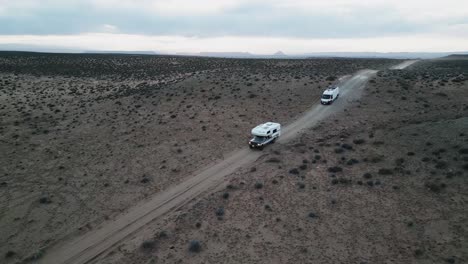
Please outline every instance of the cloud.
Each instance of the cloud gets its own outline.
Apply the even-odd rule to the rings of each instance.
[[[468,38],[441,38],[437,35],[423,35],[377,38],[334,38],[316,39],[298,38],[233,36],[203,38],[178,36],[154,36],[100,33],[91,34],[43,36],[31,35],[16,36],[18,35],[0,36],[0,44],[37,45],[46,46],[57,46],[70,49],[87,50],[113,50],[117,51],[128,50],[150,50],[169,53],[211,51],[215,52],[232,51],[243,51],[261,54],[271,54],[279,50],[283,51],[288,54],[298,54],[310,52],[332,52],[349,51],[360,52],[364,51],[391,52],[417,51],[426,52],[451,51],[462,51],[468,47]]]
[[[336,39],[336,41],[349,40],[404,38],[412,39],[416,36],[438,36],[459,41],[450,43],[451,47],[458,47],[460,36],[468,38],[465,28],[468,23],[468,0],[458,0],[431,1],[423,0],[255,0],[75,0],[0,0],[0,35],[10,36],[15,35],[22,36],[39,35],[88,36],[94,33],[112,33],[121,36],[140,36],[153,37],[168,36],[202,40],[209,39],[213,41],[227,37],[257,39],[298,39],[311,41],[315,40]],[[367,49],[374,48],[368,45]]]
[[[117,26],[108,24],[103,24],[98,31],[108,33],[115,33],[119,32],[119,28]]]

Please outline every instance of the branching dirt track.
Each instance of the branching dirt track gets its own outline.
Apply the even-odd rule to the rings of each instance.
[[[39,263],[87,263],[91,262],[108,250],[149,223],[158,219],[170,212],[175,210],[203,193],[214,189],[222,183],[226,177],[238,169],[254,162],[262,155],[262,151],[253,151],[245,147],[226,155],[224,160],[196,172],[185,181],[135,206],[114,220],[106,223],[99,228],[80,237],[58,243],[53,247],[49,249]],[[363,70],[351,77],[343,78],[340,85],[340,98],[330,106],[322,106],[318,100],[312,103],[310,109],[297,119],[283,128],[282,135],[278,143],[284,143],[293,139],[303,130],[312,126],[337,111],[343,110],[348,102],[359,99],[362,91],[368,79],[378,71],[370,70]],[[393,69],[403,69],[417,61],[407,61],[392,68]]]

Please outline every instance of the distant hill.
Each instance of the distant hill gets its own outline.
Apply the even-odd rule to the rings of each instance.
[[[127,54],[144,55],[159,55],[159,53],[152,51],[85,51],[82,53],[95,54]]]
[[[322,52],[318,53],[307,53],[308,57],[334,57],[357,58],[382,58],[403,59],[427,59],[440,58],[451,54],[454,52],[390,52],[386,53],[378,52]],[[468,54],[468,51],[464,52],[455,52],[462,54]]]
[[[281,51],[277,51],[273,56],[282,57],[287,55]]]
[[[468,54],[453,54],[446,56],[439,59],[456,60],[468,60]]]
[[[254,55],[248,52],[201,52],[197,54],[190,54],[192,55],[196,55],[210,57],[218,57],[237,58],[249,58],[254,56]]]
[[[57,53],[74,53],[97,54],[107,54],[152,55],[162,55],[197,56],[227,58],[253,58],[266,59],[270,58],[285,59],[325,58],[331,57],[336,58],[381,58],[404,59],[428,59],[441,58],[445,57],[446,59],[455,58],[454,56],[459,59],[463,56],[468,56],[468,51],[458,52],[372,52],[316,52],[288,55],[281,51],[277,51],[276,53],[263,55],[246,52],[202,52],[198,53],[184,52],[170,54],[157,51],[119,51],[97,50],[89,50],[69,49],[53,46],[28,45],[16,44],[0,44],[0,51],[25,51],[34,52]]]

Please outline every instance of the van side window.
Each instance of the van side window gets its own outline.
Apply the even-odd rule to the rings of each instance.
[[[270,134],[270,131],[268,131],[267,134]]]
[[[274,128],[273,133],[276,133],[277,131],[277,129],[275,129]]]

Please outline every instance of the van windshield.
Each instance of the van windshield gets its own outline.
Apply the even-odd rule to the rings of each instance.
[[[254,136],[253,140],[252,141],[256,143],[262,143],[267,140],[267,137],[259,136]]]
[[[331,95],[325,94],[323,94],[322,97],[322,99],[331,99]]]

